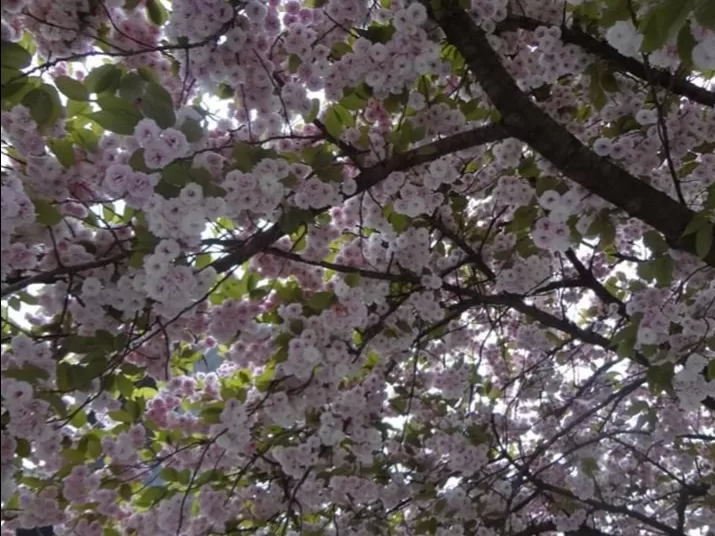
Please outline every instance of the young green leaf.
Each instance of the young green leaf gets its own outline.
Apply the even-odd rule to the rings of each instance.
[[[317,117],[320,110],[320,99],[312,99],[312,104],[310,112],[303,117],[305,123],[312,123]]]
[[[63,217],[60,211],[48,201],[42,200],[35,200],[34,203],[37,222],[45,225],[52,226],[62,221]]]
[[[336,109],[335,105],[330,107],[327,111],[325,115],[324,122],[326,129],[329,135],[336,139],[340,138],[343,128],[343,123],[340,115]]]
[[[160,0],[147,0],[146,7],[147,11],[147,15],[150,21],[156,25],[160,26],[166,22],[168,18],[168,13],[166,9],[161,5]]]

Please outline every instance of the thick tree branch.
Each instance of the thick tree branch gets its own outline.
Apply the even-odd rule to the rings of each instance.
[[[405,170],[415,166],[436,160],[446,155],[504,139],[509,136],[500,125],[490,125],[459,133],[430,143],[413,150],[396,154],[387,160],[365,170],[356,178],[357,190],[353,196],[358,195],[386,179],[392,172]],[[284,235],[283,229],[288,222],[289,215],[283,215],[279,221],[266,230],[259,232],[231,253],[215,261],[212,265],[218,272],[224,272],[236,268],[256,254],[266,249]],[[319,215],[332,207],[326,207],[312,210],[313,216]]]
[[[696,255],[695,234],[681,235],[696,213],[635,177],[608,159],[600,157],[586,147],[562,125],[548,115],[520,90],[503,65],[500,58],[490,45],[485,34],[465,11],[457,6],[443,6],[437,13],[428,7],[431,16],[439,23],[449,42],[457,48],[485,92],[502,117],[504,127],[509,134],[523,141],[548,160],[568,178],[662,233],[669,246]],[[703,261],[715,268],[715,248],[711,249]]]
[[[583,503],[601,510],[613,513],[621,514],[639,521],[644,525],[661,532],[669,536],[684,536],[684,533],[661,522],[654,518],[634,509],[624,506],[607,503],[597,499],[584,499],[577,497],[574,493],[567,489],[550,484],[536,477],[529,472],[527,468],[518,466],[514,461],[513,464],[525,473],[526,478],[540,489],[549,492],[557,494]]]
[[[665,70],[648,69],[646,65],[633,58],[623,55],[607,43],[593,36],[578,28],[561,26],[561,38],[563,42],[577,45],[587,52],[597,56],[611,64],[616,70],[628,73],[647,82],[660,86],[674,93],[710,107],[715,106],[715,91],[708,90],[673,74]],[[541,26],[551,26],[551,24],[535,19],[523,16],[512,15],[497,25],[497,33],[522,29],[532,31]]]

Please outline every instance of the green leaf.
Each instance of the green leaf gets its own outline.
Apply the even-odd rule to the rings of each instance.
[[[204,409],[200,412],[199,417],[202,422],[209,424],[216,424],[220,423],[220,416],[223,411],[221,407],[209,407]]]
[[[311,100],[312,104],[311,109],[309,113],[303,117],[305,123],[312,123],[317,117],[320,110],[320,100],[316,98]]]
[[[195,265],[199,270],[204,268],[211,264],[212,260],[212,256],[208,253],[204,253],[196,256]]]
[[[136,71],[145,81],[150,82],[157,82],[158,80],[157,74],[151,68],[144,66],[140,66]]]
[[[184,133],[188,142],[191,143],[198,141],[203,137],[204,133],[203,129],[200,123],[196,119],[187,118],[183,123],[180,129],[182,133]]]
[[[706,216],[701,213],[697,213],[693,218],[688,224],[682,234],[683,237],[697,232],[704,226],[708,224]]]
[[[712,223],[707,223],[699,228],[696,234],[695,241],[696,252],[699,257],[703,259],[709,254],[713,244],[713,235],[715,231],[715,228]]]
[[[654,394],[658,394],[662,392],[670,389],[672,380],[674,373],[674,366],[672,363],[649,367],[646,372],[646,377],[649,387]]]
[[[96,151],[98,145],[99,137],[96,133],[88,129],[82,128],[83,129],[78,129],[73,132],[72,136],[77,144],[92,152]]]
[[[215,96],[221,99],[229,99],[233,98],[236,93],[234,89],[226,84],[219,84],[215,92]]]
[[[660,233],[656,231],[648,231],[644,234],[643,239],[645,244],[652,252],[657,253],[662,253],[668,251],[669,247],[667,243]]]
[[[346,126],[353,127],[355,126],[355,119],[353,115],[346,108],[339,104],[335,104],[332,108],[335,112],[340,120],[341,124]]]
[[[111,112],[101,111],[89,115],[90,119],[106,130],[127,136],[134,134],[134,129],[139,121],[134,118],[125,116]]]
[[[332,105],[327,111],[325,115],[324,122],[327,131],[329,135],[336,139],[340,138],[343,128],[343,123],[340,115],[336,109],[336,105]]]
[[[600,82],[601,86],[605,91],[610,92],[618,92],[619,88],[618,83],[614,75],[613,71],[609,70],[604,70],[601,75]]]
[[[391,94],[384,100],[383,105],[387,111],[391,113],[395,113],[399,111],[403,102],[403,97],[400,95]]]
[[[631,322],[614,335],[611,341],[612,346],[616,346],[616,351],[619,356],[624,357],[629,357],[632,355],[637,339],[637,334],[640,323],[640,317],[633,316]]]
[[[91,109],[89,102],[69,100],[66,107],[66,114],[67,118],[71,118],[89,113]]]
[[[32,55],[24,48],[20,45],[13,42],[2,40],[0,47],[0,64],[2,67],[14,69],[22,69],[30,65],[32,60]]]
[[[407,228],[409,228],[412,220],[408,216],[394,212],[389,215],[388,220],[393,227],[396,232],[400,233],[404,232]]]
[[[98,97],[97,102],[102,110],[89,115],[90,119],[96,122],[101,126],[110,131],[119,134],[130,135],[134,133],[134,129],[142,118],[142,115],[132,103],[119,97],[108,95],[103,97]]]
[[[185,165],[179,162],[174,162],[162,170],[162,180],[176,186],[183,187],[189,182],[189,175]]]
[[[605,28],[609,27],[615,24],[616,22],[630,19],[630,13],[628,7],[628,2],[625,0],[617,0],[617,1],[606,2],[609,4],[602,13],[598,21],[601,26]]]
[[[233,156],[237,169],[243,172],[249,172],[258,161],[257,154],[258,156],[258,151],[256,147],[244,142],[239,142],[234,145],[233,152]]]
[[[25,76],[20,70],[13,68],[2,67],[0,70],[0,83],[4,86],[12,82],[16,82],[24,78]]]
[[[148,85],[142,101],[142,110],[147,117],[152,119],[163,129],[175,126],[176,118],[174,111],[173,99],[167,90],[155,82],[148,83]]]
[[[695,20],[702,26],[715,32],[715,3],[711,0],[700,0],[695,10]]]
[[[586,74],[588,74],[590,78],[589,87],[589,98],[596,109],[600,110],[606,105],[607,101],[606,93],[601,85],[600,67],[598,64],[594,64],[586,70]]]
[[[59,363],[56,370],[56,381],[58,389],[64,392],[68,392],[76,388],[78,384],[76,370],[79,367],[73,366],[67,363]]]
[[[143,492],[137,500],[137,504],[140,506],[147,507],[152,505],[157,502],[164,497],[167,493],[166,487],[162,486],[154,486],[150,487]]]
[[[269,366],[256,378],[255,385],[259,392],[267,392],[271,385],[275,376],[275,369]]]
[[[52,125],[61,117],[62,107],[57,91],[54,87],[44,84],[39,87],[28,92],[22,100],[22,104],[29,108],[31,116],[41,128]]]
[[[168,482],[174,482],[178,480],[178,471],[174,468],[170,467],[166,467],[160,471],[159,476],[164,480]]]
[[[117,410],[108,412],[108,416],[115,421],[130,424],[134,422],[132,415],[128,412],[124,410]]]
[[[25,94],[31,90],[33,86],[29,83],[27,79],[23,77],[23,79],[7,84],[8,85],[3,84],[2,92],[0,96],[4,102],[15,104],[23,98]]]
[[[129,164],[135,172],[136,171],[147,173],[151,171],[146,165],[144,158],[145,149],[141,148],[134,151],[129,159]]]
[[[52,152],[54,153],[58,160],[63,166],[66,169],[75,164],[75,155],[72,141],[69,139],[50,139],[47,143]]]
[[[419,521],[415,524],[414,529],[415,534],[427,534],[432,535],[436,533],[439,524],[437,520],[433,517],[429,517],[428,519],[423,519]]]
[[[37,222],[44,225],[52,226],[57,224],[62,221],[63,217],[60,211],[48,201],[42,200],[35,200],[34,203]]]
[[[3,377],[11,378],[27,382],[31,384],[37,383],[37,380],[46,380],[49,376],[47,372],[43,369],[34,365],[28,364],[23,364],[22,368],[9,368],[3,372]]]
[[[684,67],[689,70],[693,69],[692,52],[697,43],[691,31],[690,25],[684,25],[682,29],[679,31],[677,39],[677,49],[679,57]]]
[[[655,7],[648,12],[639,26],[639,30],[644,36],[640,51],[647,52],[652,52],[664,46],[669,40],[674,35],[681,29],[694,7],[694,0],[666,0]]]
[[[77,449],[64,449],[62,452],[62,456],[69,462],[72,464],[84,464],[86,457],[86,453]]]
[[[715,359],[711,359],[709,362],[707,369],[707,378],[710,382],[711,381],[715,380]]]
[[[15,452],[18,456],[26,458],[30,456],[32,451],[31,445],[29,441],[23,438],[18,438],[16,444],[16,448]]]
[[[98,67],[89,72],[84,81],[85,86],[91,93],[100,94],[117,88],[120,82],[122,75],[122,71],[115,64],[106,64]]]
[[[355,32],[362,37],[364,37],[374,43],[387,43],[392,37],[396,30],[393,25],[380,25],[372,24],[366,29],[354,29]]]
[[[715,209],[715,184],[711,184],[707,189],[707,197],[705,203],[705,208],[709,210]]]
[[[294,54],[290,54],[288,61],[288,68],[290,73],[296,73],[301,65],[302,62],[300,57]]]
[[[407,401],[403,398],[400,397],[389,400],[391,407],[401,414],[404,414],[407,408]],[[420,498],[419,494],[416,498]],[[423,498],[428,498],[427,496]]]
[[[344,97],[340,100],[340,104],[347,110],[351,110],[355,111],[364,109],[367,101],[365,100],[355,93],[351,93],[351,94]]]
[[[311,309],[319,312],[327,308],[334,302],[335,296],[333,292],[327,291],[325,292],[318,292],[312,295],[305,303],[306,306]]]
[[[30,108],[30,114],[35,121],[40,125],[45,124],[51,116],[52,112],[52,101],[48,93],[38,88],[31,91],[27,94],[23,100],[23,104]]]
[[[120,394],[129,399],[134,393],[134,383],[126,376],[122,374],[115,375],[115,384]]]
[[[279,224],[281,231],[285,234],[290,235],[296,231],[304,224],[312,220],[314,214],[310,211],[296,208],[292,208],[280,219]]]
[[[166,9],[160,4],[159,0],[147,0],[146,7],[148,17],[151,22],[158,26],[160,26],[165,23],[168,18],[168,13]]]
[[[83,411],[76,411],[70,422],[71,425],[77,428],[80,428],[86,424],[87,424],[87,414]]]
[[[90,94],[86,87],[80,82],[68,76],[60,76],[55,79],[55,84],[59,90],[59,91],[70,99],[77,101],[89,101]]]
[[[142,96],[144,93],[147,83],[142,76],[133,72],[127,74],[121,78],[118,91],[120,96],[125,99],[132,101]]]
[[[673,271],[675,267],[675,262],[668,254],[662,254],[664,255],[659,255],[651,262],[652,266],[652,273],[658,285],[658,286],[665,287],[671,284],[673,280]]]
[[[97,98],[97,103],[102,110],[113,113],[125,115],[134,120],[139,121],[142,119],[142,115],[135,105],[130,101],[123,98],[110,95],[105,95]]]
[[[411,131],[410,140],[408,140],[412,143],[416,143],[422,140],[426,135],[427,131],[425,127],[413,127]]]
[[[360,283],[361,279],[362,278],[360,274],[356,273],[350,273],[346,275],[344,279],[346,284],[351,287],[355,287]]]
[[[531,228],[538,214],[536,209],[531,206],[520,206],[514,213],[511,223],[508,225],[511,232],[516,232]]]

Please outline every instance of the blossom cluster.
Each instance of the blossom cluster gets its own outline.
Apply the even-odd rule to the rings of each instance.
[[[712,365],[715,287],[710,266],[688,253],[673,250],[674,240],[626,214],[638,199],[613,205],[569,179],[568,165],[557,166],[510,130],[481,146],[462,147],[470,131],[499,120],[503,103],[488,100],[463,51],[454,51],[423,2],[331,0],[304,4],[298,0],[105,2],[13,0],[2,5],[3,77],[30,54],[34,61],[2,105],[3,159],[0,259],[3,291],[1,468],[4,532],[53,524],[56,534],[91,536],[123,533],[193,536],[249,531],[259,534],[479,534],[599,530],[637,535],[656,531],[706,533],[715,522],[707,506],[714,489],[703,476],[713,469]],[[463,15],[483,31],[494,55],[527,100],[567,133],[592,164],[605,160],[691,211],[711,215],[715,172],[715,111],[687,95],[669,96],[652,81],[625,76],[565,35],[584,3],[523,0],[517,17],[507,0],[473,0]],[[591,21],[613,53],[642,62],[643,27],[625,18],[602,27]],[[713,68],[713,32],[688,15],[694,72]],[[131,83],[162,85],[171,96],[172,120],[165,123]],[[62,91],[61,113],[44,127],[46,102],[32,90],[44,81]],[[133,113],[105,127],[94,113],[109,93]],[[649,67],[675,70],[683,52],[671,42],[648,55]],[[98,82],[86,59],[108,54],[120,69]],[[698,247],[709,237],[696,229]]]

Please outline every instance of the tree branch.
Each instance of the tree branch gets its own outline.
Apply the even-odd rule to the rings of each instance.
[[[673,74],[666,70],[654,69],[649,70],[645,65],[634,58],[623,55],[607,43],[587,33],[579,28],[561,26],[561,40],[566,43],[574,44],[606,61],[619,71],[626,72],[636,77],[664,88],[674,93],[710,107],[715,106],[715,92],[706,89]],[[524,16],[512,15],[497,25],[496,33],[520,30],[532,31],[541,26],[550,26],[552,24]]]
[[[590,288],[603,303],[608,304],[615,304],[618,308],[618,313],[622,316],[627,318],[629,316],[627,312],[625,304],[618,298],[605,288],[589,269],[585,267],[572,249],[565,251],[565,255],[579,274],[581,280],[586,287]]]
[[[542,110],[520,90],[503,65],[499,56],[490,45],[485,34],[465,11],[458,7],[443,6],[437,13],[427,5],[430,16],[439,23],[449,42],[457,48],[486,94],[502,116],[502,124],[508,133],[526,143],[548,160],[566,177],[662,233],[670,247],[696,255],[695,232],[683,237],[684,231],[696,213],[632,175],[608,159],[600,157],[586,147],[559,123]],[[715,268],[715,247],[703,259],[709,265]],[[713,232],[715,241],[715,226]]]
[[[4,298],[7,296],[25,289],[29,286],[35,284],[50,284],[56,282],[63,275],[75,274],[84,271],[102,267],[119,262],[129,257],[131,252],[127,251],[111,257],[100,259],[81,264],[66,266],[61,266],[54,270],[37,274],[36,275],[12,281],[2,286],[0,293],[0,297]]]
[[[405,170],[414,166],[430,162],[452,153],[468,149],[488,143],[504,139],[509,136],[500,125],[489,125],[460,133],[438,140],[406,152],[396,154],[389,159],[365,170],[355,179],[357,183],[357,190],[353,196],[358,195],[386,179],[392,172]],[[285,234],[282,230],[288,222],[289,217],[284,214],[279,221],[266,230],[259,232],[233,252],[215,261],[212,265],[217,272],[224,272],[239,266],[256,254],[265,250]],[[312,210],[312,215],[316,216],[326,211],[331,207]]]

